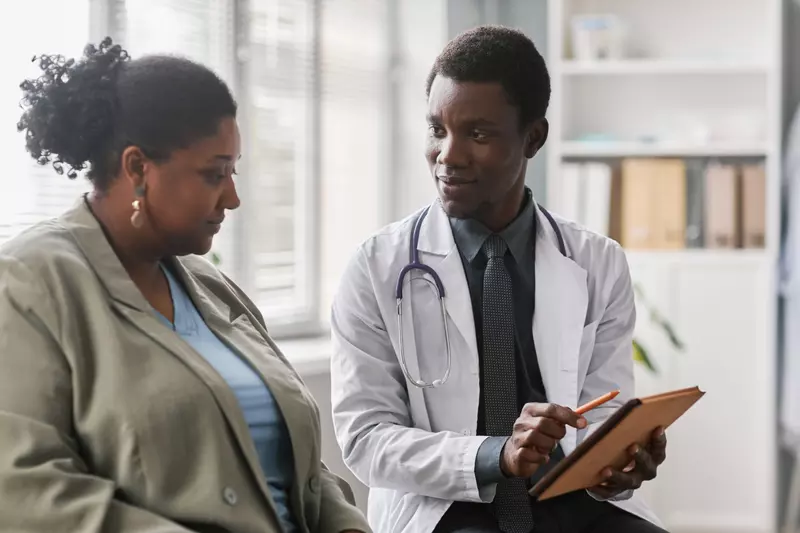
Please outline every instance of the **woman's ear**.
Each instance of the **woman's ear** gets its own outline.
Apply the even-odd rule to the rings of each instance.
[[[546,142],[549,131],[549,124],[546,118],[543,117],[530,123],[527,128],[527,142],[525,148],[525,154],[526,158],[530,159],[534,157]]]
[[[128,146],[123,152],[121,156],[121,164],[120,171],[122,176],[129,181],[134,190],[143,190],[145,186],[145,176],[146,166],[149,161],[140,148],[133,146]]]

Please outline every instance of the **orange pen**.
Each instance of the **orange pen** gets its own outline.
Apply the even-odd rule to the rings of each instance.
[[[620,392],[619,390],[615,390],[588,402],[575,410],[575,414],[582,415],[591,410],[615,398]]]

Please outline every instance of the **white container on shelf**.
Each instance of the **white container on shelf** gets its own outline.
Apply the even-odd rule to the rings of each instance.
[[[574,16],[571,20],[572,36],[572,46],[574,59],[580,61],[617,60],[623,58],[624,54],[623,45],[624,36],[622,20],[613,14],[583,14]]]

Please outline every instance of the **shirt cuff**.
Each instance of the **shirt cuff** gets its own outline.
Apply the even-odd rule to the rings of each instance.
[[[507,478],[501,469],[500,462],[503,448],[509,437],[488,437],[480,446],[477,452],[475,462],[475,476],[478,487],[481,500],[488,503],[494,499],[497,483]]]

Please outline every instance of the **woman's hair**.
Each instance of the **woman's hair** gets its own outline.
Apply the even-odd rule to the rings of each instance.
[[[126,51],[106,37],[98,47],[89,44],[79,60],[49,55],[34,57],[42,71],[41,77],[24,81],[21,85],[23,114],[18,124],[18,131],[25,131],[27,151],[42,165],[51,163],[60,175],[67,165],[67,174],[71,179],[88,166],[88,177],[97,188],[104,190],[119,172],[121,154],[128,146],[137,146],[150,158],[158,161],[167,159],[173,150],[187,147],[197,140],[215,134],[221,119],[236,116],[236,104],[226,84],[208,68],[183,58],[168,56],[149,56],[131,61]]]

